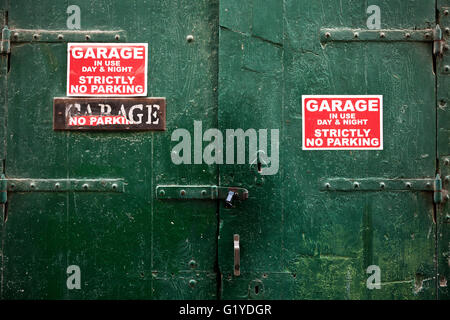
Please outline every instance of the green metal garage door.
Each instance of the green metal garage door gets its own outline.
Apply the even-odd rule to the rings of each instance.
[[[1,155],[4,176],[0,182],[3,207],[1,226],[1,299],[423,299],[449,299],[449,211],[446,191],[450,174],[449,91],[450,61],[447,44],[450,31],[450,0],[414,0],[334,1],[279,0],[161,1],[52,1],[2,0],[3,33],[1,51]],[[148,43],[148,97],[166,97],[166,131],[53,131],[53,98],[66,96],[67,42]],[[383,98],[383,150],[302,150],[302,95],[377,95]]]

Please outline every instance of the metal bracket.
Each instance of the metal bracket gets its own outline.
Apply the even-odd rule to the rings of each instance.
[[[374,178],[363,178],[359,179],[345,178],[334,178],[322,179],[320,182],[320,191],[342,191],[346,192],[365,191],[426,191],[434,193],[434,203],[441,203],[446,197],[446,190],[443,190],[442,186],[442,182],[439,174],[437,174],[435,178],[413,179],[396,179]]]
[[[435,34],[435,30],[431,29],[414,30],[412,29],[390,29],[374,30],[362,29],[340,28],[322,28],[320,31],[320,38],[321,42],[333,42],[337,41],[346,42],[364,42],[368,41],[385,42],[401,41],[410,42],[430,42],[434,41]]]
[[[118,42],[126,40],[126,32],[122,30],[112,30],[108,31],[96,30],[55,30],[33,29],[15,29],[13,30],[8,30],[9,34],[5,34],[4,38],[16,43],[31,42],[87,42],[85,41],[94,42]],[[7,25],[3,30],[7,29]]]
[[[123,179],[26,179],[6,178],[3,173],[0,178],[0,203],[6,203],[7,199],[7,192],[120,192],[118,193],[124,192],[125,183]]]
[[[244,188],[234,187],[228,187],[205,185],[158,185],[156,188],[156,195],[157,199],[164,200],[174,199],[185,200],[196,199],[211,200],[226,199],[228,195],[229,191],[233,191],[237,197],[241,200],[246,200],[248,197],[248,190]]]

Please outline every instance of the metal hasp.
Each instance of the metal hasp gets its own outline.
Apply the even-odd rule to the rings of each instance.
[[[123,179],[24,179],[6,178],[3,173],[0,178],[0,203],[7,203],[7,192],[120,192],[118,193],[124,192],[124,186],[125,184]]]
[[[227,200],[231,191],[233,194],[230,200],[231,201],[235,199],[244,200],[248,199],[248,189],[237,187],[228,187],[204,185],[195,186],[187,185],[158,185],[156,188],[156,193],[157,199],[164,200],[174,199],[183,200],[195,199],[214,200]]]
[[[345,191],[347,192],[352,191],[428,191],[434,193],[434,203],[440,203],[446,200],[447,191],[442,188],[442,182],[439,174],[437,174],[435,178],[415,179],[396,179],[374,178],[363,178],[359,179],[345,178],[334,178],[322,179],[320,182],[320,191]]]
[[[240,274],[240,238],[238,234],[234,234],[234,276],[239,276]]]

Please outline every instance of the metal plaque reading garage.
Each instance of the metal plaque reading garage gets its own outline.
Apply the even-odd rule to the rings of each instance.
[[[166,102],[165,98],[155,98],[54,98],[54,113],[53,126],[54,130],[132,130],[136,131],[161,130],[165,130],[166,108]]]

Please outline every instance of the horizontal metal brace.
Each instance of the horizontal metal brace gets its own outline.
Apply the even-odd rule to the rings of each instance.
[[[435,191],[435,178],[415,179],[396,179],[374,178],[363,178],[359,179],[341,178],[330,178],[320,180],[320,190],[325,191]]]
[[[7,186],[7,192],[66,192],[70,191],[75,192],[124,192],[124,179],[22,179],[6,178]]]
[[[233,191],[239,200],[246,200],[248,197],[248,190],[244,188],[232,187],[223,187],[207,185],[158,185],[156,188],[156,193],[157,199],[163,200],[170,199],[179,199],[184,200],[196,199],[211,200],[226,199],[229,191]]]
[[[434,29],[411,30],[407,29],[396,29],[374,30],[362,29],[340,28],[322,28],[320,31],[320,38],[321,42],[332,42],[337,41],[350,42],[348,41],[357,42],[373,41],[382,42],[402,41],[409,42],[432,42],[437,35]]]
[[[26,42],[88,42],[118,42],[126,40],[126,35],[125,31],[121,30],[104,31],[100,30],[53,30],[31,29],[15,29],[13,30],[9,30],[11,42],[21,43]]]

